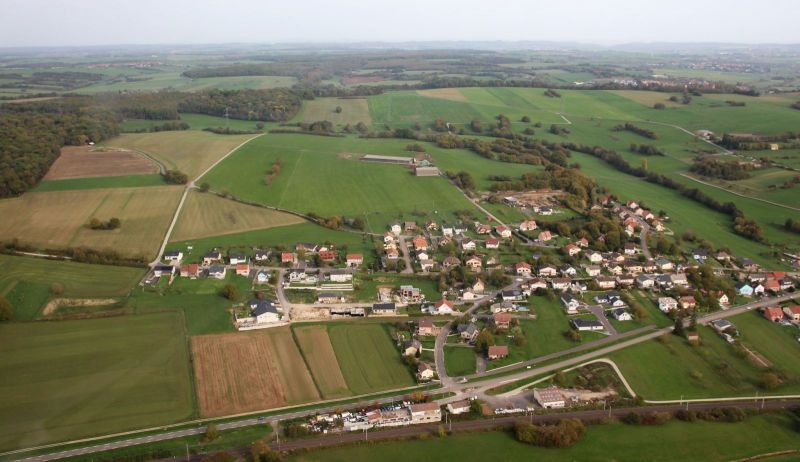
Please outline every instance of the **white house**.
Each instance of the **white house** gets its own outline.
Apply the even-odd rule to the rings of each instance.
[[[678,305],[678,301],[671,297],[660,297],[658,300],[659,309],[664,312],[668,312],[677,309]]]
[[[612,317],[618,321],[632,321],[633,319],[632,315],[627,311],[623,309],[619,308],[620,309],[616,309],[611,312]]]
[[[573,314],[577,313],[578,309],[580,306],[580,301],[570,293],[563,293],[560,298],[562,303],[564,306],[568,314]]]
[[[274,302],[269,300],[251,300],[248,304],[252,313],[252,315],[256,320],[257,324],[280,322],[281,319],[280,314]]]

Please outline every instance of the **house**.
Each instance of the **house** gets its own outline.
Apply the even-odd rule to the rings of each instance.
[[[429,220],[426,224],[426,229],[429,231],[437,231],[439,227],[437,223],[435,221]]]
[[[587,238],[583,237],[575,241],[575,244],[580,247],[583,248],[587,248],[589,244],[589,242]]]
[[[396,248],[393,247],[386,250],[386,256],[388,260],[398,260],[400,255],[399,252]]]
[[[595,278],[595,281],[601,289],[612,289],[616,287],[616,278],[609,276],[599,276]]]
[[[490,238],[485,241],[485,247],[488,249],[498,249],[500,245],[500,241],[494,238]]]
[[[598,265],[589,265],[585,267],[585,270],[588,276],[593,277],[600,275],[601,271],[601,267]]]
[[[632,321],[633,319],[632,315],[628,311],[621,308],[612,310],[611,316],[618,321]]]
[[[501,237],[507,239],[507,238],[511,238],[512,234],[512,232],[510,228],[504,225],[500,225],[500,226],[495,227],[495,232]]]
[[[415,231],[417,227],[417,223],[413,221],[406,221],[404,224],[404,228],[405,232],[410,233]]]
[[[475,226],[476,233],[480,235],[490,234],[492,230],[492,229],[491,225],[476,223]]]
[[[649,260],[644,263],[642,267],[644,272],[647,273],[653,273],[657,271],[658,270],[658,266],[653,260]]]
[[[419,261],[422,271],[430,271],[434,269],[436,263],[434,260],[428,259],[423,259]]]
[[[525,295],[521,290],[515,289],[509,289],[501,291],[501,297],[503,301],[524,301]]]
[[[531,276],[532,270],[531,272],[532,268],[531,265],[526,262],[520,262],[515,265],[515,270],[518,275],[525,276]]]
[[[420,261],[424,260],[428,260],[430,259],[430,255],[425,251],[421,251],[416,253],[416,258]]]
[[[658,297],[658,303],[659,309],[663,312],[668,312],[677,309],[679,303],[674,298],[670,297]]]
[[[292,283],[304,281],[306,280],[308,275],[305,270],[299,269],[290,270],[286,273],[286,277],[289,282]]]
[[[669,274],[662,274],[655,276],[655,280],[658,285],[663,288],[668,290],[673,288],[674,285],[671,278]]]
[[[473,322],[468,324],[461,324],[457,326],[457,331],[462,341],[470,343],[475,341],[478,335],[479,331],[478,327]]]
[[[556,290],[567,290],[570,286],[572,282],[570,278],[553,278],[551,281],[552,288]]]
[[[411,285],[400,285],[399,295],[401,299],[404,303],[408,303],[415,304],[424,301],[425,297],[424,293],[422,293],[421,289],[415,287]]]
[[[328,263],[335,261],[337,257],[337,252],[332,250],[322,250],[324,251],[319,251],[318,254],[321,260]]]
[[[705,261],[708,257],[708,253],[705,249],[701,248],[697,248],[692,251],[692,258],[693,258],[698,261],[701,262]]]
[[[721,333],[727,330],[735,327],[731,322],[725,319],[717,319],[719,320],[711,321],[711,325],[717,332]]]
[[[740,258],[739,261],[739,266],[741,266],[745,271],[752,272],[758,271],[760,268],[760,266],[748,258]]]
[[[546,289],[547,287],[547,283],[544,279],[540,278],[535,278],[531,280],[530,281],[528,285],[530,290],[534,291],[538,289]]]
[[[399,236],[402,232],[402,228],[400,224],[401,223],[395,222],[391,224],[389,229],[391,233],[395,235],[395,236]]]
[[[784,308],[783,310],[787,317],[791,320],[796,322],[800,320],[800,305],[793,305]]]
[[[240,263],[235,266],[235,269],[236,275],[245,277],[249,277],[250,273],[250,265],[247,263]]]
[[[471,411],[471,403],[468,399],[456,402],[448,403],[446,407],[449,414],[454,415],[464,414]]]
[[[619,275],[623,273],[624,269],[620,264],[616,263],[610,263],[612,264],[608,264],[607,268],[609,272],[613,275]]]
[[[568,314],[573,314],[577,313],[578,309],[581,305],[580,301],[574,296],[570,293],[565,292],[561,295],[560,299],[566,310]]]
[[[474,255],[468,258],[467,258],[465,262],[466,266],[470,268],[474,271],[480,271],[482,267],[482,262],[480,257]]]
[[[397,312],[395,303],[389,302],[384,302],[382,303],[376,303],[372,305],[372,313],[376,315],[395,315]]]
[[[421,347],[421,342],[415,339],[409,340],[403,342],[401,350],[404,356],[416,356],[417,353],[421,351],[422,345]]]
[[[532,220],[524,220],[518,227],[519,231],[523,232],[536,230],[538,226],[537,225],[536,221]]]
[[[243,263],[247,263],[247,258],[244,254],[236,252],[233,252],[229,253],[229,263],[232,265],[237,265]]]
[[[539,268],[538,271],[538,275],[544,277],[553,277],[557,275],[557,269],[555,266],[551,265],[546,265],[544,266]]]
[[[508,346],[503,345],[501,346],[493,345],[489,346],[487,355],[489,360],[494,360],[504,358],[508,356]]]
[[[452,237],[454,234],[454,226],[449,224],[443,224],[442,227],[442,234],[445,236]]]
[[[767,307],[763,309],[763,313],[765,318],[773,322],[778,322],[783,320],[784,316],[784,311],[778,306],[773,306],[771,307]]]
[[[435,377],[435,373],[433,369],[430,365],[424,362],[419,362],[417,369],[417,377],[419,381],[430,381]]]
[[[461,263],[459,259],[453,256],[449,256],[444,258],[442,265],[444,269],[448,270],[455,267],[460,266]]]
[[[461,245],[462,251],[470,251],[475,250],[477,246],[475,241],[471,239],[464,239],[461,241]]]
[[[412,245],[414,246],[414,250],[417,252],[427,251],[428,249],[428,243],[425,237],[421,236],[417,236],[412,239]]]
[[[685,287],[689,285],[688,279],[685,273],[678,273],[674,274],[671,274],[670,277],[672,284],[676,286],[681,286]]]
[[[176,267],[171,265],[157,264],[153,269],[153,275],[156,277],[168,276],[172,276],[176,271]]]
[[[729,300],[728,296],[724,293],[723,292],[719,292],[715,295],[717,296],[717,300],[720,305],[727,305],[729,304]]]
[[[691,343],[695,343],[695,344],[699,343],[700,339],[699,332],[695,331],[687,331],[686,334],[687,341]]]
[[[634,284],[635,280],[634,276],[630,274],[621,274],[616,276],[616,280],[619,285],[624,286],[629,286]]]
[[[765,281],[764,286],[765,290],[772,293],[777,293],[781,291],[780,283],[779,281],[774,279],[770,279],[770,280]]]
[[[222,261],[222,257],[220,252],[216,251],[212,251],[205,254],[203,258],[203,266],[208,266]]]
[[[493,320],[496,327],[498,329],[506,330],[510,328],[510,324],[513,318],[512,314],[502,312],[500,313],[495,313],[493,316]]]
[[[721,250],[716,253],[715,258],[719,261],[729,261],[731,260],[731,256],[728,252]]]
[[[182,260],[184,256],[183,252],[179,251],[172,251],[168,252],[164,252],[164,261],[171,262],[178,262]]]
[[[441,413],[440,406],[434,402],[428,402],[426,403],[412,404],[409,408],[411,416],[411,424],[417,424],[428,423],[441,421]]]
[[[436,302],[435,301],[433,314],[440,315],[448,315],[453,314],[454,310],[454,302],[444,299],[443,299]]]
[[[336,303],[343,302],[345,298],[335,293],[326,292],[318,294],[318,303]]]
[[[192,279],[196,279],[200,273],[200,268],[198,264],[189,264],[181,267],[180,272],[180,277],[187,277]]]
[[[275,302],[270,300],[263,299],[259,300],[252,300],[247,303],[251,311],[252,315],[256,320],[257,325],[258,324],[279,322],[281,318],[280,314]]]
[[[208,271],[209,277],[221,280],[226,278],[226,267],[223,265],[211,265]]]
[[[637,252],[637,246],[633,243],[629,242],[624,244],[624,253],[627,255],[635,255]]]
[[[566,406],[566,399],[558,387],[552,386],[554,387],[542,388],[535,388],[533,393],[534,399],[541,407],[546,409],[563,408]]]
[[[346,256],[346,263],[347,267],[352,268],[356,268],[362,265],[364,260],[362,253],[347,253]]]
[[[634,210],[638,209],[639,208],[639,204],[635,201],[633,200],[629,200],[626,205],[629,209]]]
[[[571,322],[574,328],[579,331],[600,331],[604,330],[604,326],[599,321],[595,320],[588,320],[577,318],[573,318]]]
[[[257,250],[254,255],[253,259],[258,262],[264,262],[268,261],[270,256],[270,252],[269,251],[261,250]]]
[[[328,277],[331,282],[340,283],[344,283],[349,282],[353,280],[353,275],[350,271],[341,269],[335,269],[328,272]]]
[[[603,257],[601,253],[596,251],[594,251],[587,253],[586,256],[590,262],[595,264],[600,263],[603,261]]]
[[[508,300],[505,300],[500,302],[492,304],[490,307],[490,312],[493,314],[503,312],[511,312],[516,311],[516,307],[512,301]]]
[[[480,294],[484,292],[485,290],[485,285],[483,281],[479,279],[471,286],[473,292]]]
[[[744,282],[738,282],[735,286],[736,293],[741,296],[744,296],[748,297],[752,296],[754,292],[754,288],[750,285]]]
[[[764,286],[760,284],[755,284],[757,285],[753,286],[753,294],[756,295],[763,295],[765,291],[765,290]]]
[[[550,231],[546,230],[542,231],[541,231],[537,239],[540,242],[545,242],[550,241],[553,237]]]
[[[296,254],[292,252],[282,252],[281,255],[281,263],[284,264],[294,264],[296,261]]]
[[[693,309],[695,308],[697,304],[696,299],[692,296],[682,296],[679,300],[680,304],[683,309]]]
[[[633,260],[627,260],[623,265],[624,269],[628,272],[636,274],[640,273],[643,271],[643,267],[641,263]]]
[[[575,256],[581,252],[581,248],[576,245],[577,244],[569,243],[571,244],[567,244],[564,248],[564,252],[568,255],[571,256]]]
[[[544,206],[546,207],[541,207],[538,209],[538,213],[539,213],[546,216],[552,215],[554,211],[553,210],[551,207],[548,207]]]
[[[256,284],[265,284],[269,283],[270,278],[270,274],[269,271],[265,270],[259,270],[256,274],[254,280]]]
[[[439,334],[440,328],[435,326],[431,318],[424,318],[419,320],[417,324],[417,329],[418,335],[423,336],[435,336]]]
[[[653,288],[655,284],[655,280],[647,275],[640,275],[635,278],[637,286],[643,289]]]
[[[468,230],[468,228],[465,224],[461,223],[456,223],[458,224],[453,225],[453,232],[457,235],[461,235],[465,234]]]
[[[664,271],[672,271],[674,268],[674,264],[669,260],[665,258],[661,257],[655,260],[655,264],[659,270]]]

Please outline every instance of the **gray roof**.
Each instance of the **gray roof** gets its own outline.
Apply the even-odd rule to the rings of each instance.
[[[577,327],[602,327],[602,323],[596,320],[588,320],[577,318],[573,319],[572,318],[572,323]]]
[[[273,313],[277,315],[278,311],[273,301],[269,300],[260,300],[256,299],[248,302],[248,304],[252,311],[255,316],[259,316],[268,313]]]

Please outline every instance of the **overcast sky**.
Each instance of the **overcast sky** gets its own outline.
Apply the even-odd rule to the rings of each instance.
[[[316,0],[40,0],[0,0],[0,47],[24,46],[146,44],[317,42],[465,40],[523,40],[576,41],[599,44],[615,44],[629,42],[689,42],[800,43],[798,0],[568,0],[402,0],[398,1]]]

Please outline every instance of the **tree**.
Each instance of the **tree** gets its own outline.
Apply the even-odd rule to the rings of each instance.
[[[521,122],[526,123],[530,123],[531,120],[529,116],[526,115],[521,118]]]
[[[654,104],[653,108],[657,110],[662,110],[666,108],[665,104],[659,102]]]
[[[234,462],[237,458],[227,452],[221,451],[205,457],[201,460],[204,462]]]
[[[685,330],[682,317],[679,316],[675,318],[675,319],[673,331],[673,334],[677,336],[682,337],[685,335]]]
[[[495,345],[495,339],[493,333],[487,329],[483,329],[478,335],[475,341],[475,350],[479,352],[484,354],[488,353],[489,347]]]
[[[58,282],[55,282],[51,284],[51,294],[56,297],[61,295],[63,293],[64,289],[64,285]]]
[[[263,129],[265,126],[264,122],[257,122],[256,124],[256,128],[259,130],[263,130]]]
[[[251,445],[251,454],[253,462],[279,462],[283,460],[282,455],[270,448],[264,440],[258,440]]]
[[[235,285],[229,283],[224,286],[221,292],[222,296],[229,300],[233,301],[239,298],[238,290]]]
[[[781,385],[781,380],[777,373],[771,372],[766,372],[762,374],[761,379],[763,388],[767,390],[772,390],[776,388]]]
[[[163,175],[166,182],[170,184],[186,184],[188,181],[188,176],[184,173],[177,170],[166,170]]]
[[[204,442],[210,442],[215,440],[220,437],[219,431],[215,423],[212,422],[207,424],[206,430],[204,436]]]
[[[338,114],[342,113],[342,107],[340,106],[336,106],[335,110],[333,111]]]
[[[13,314],[12,306],[10,302],[4,297],[0,296],[0,321],[7,321],[11,319]]]
[[[199,188],[200,192],[208,192],[210,189],[210,184],[206,182],[203,182],[200,186]]]
[[[109,220],[108,224],[108,228],[111,229],[116,229],[120,227],[121,226],[121,222],[119,218],[114,217]]]

